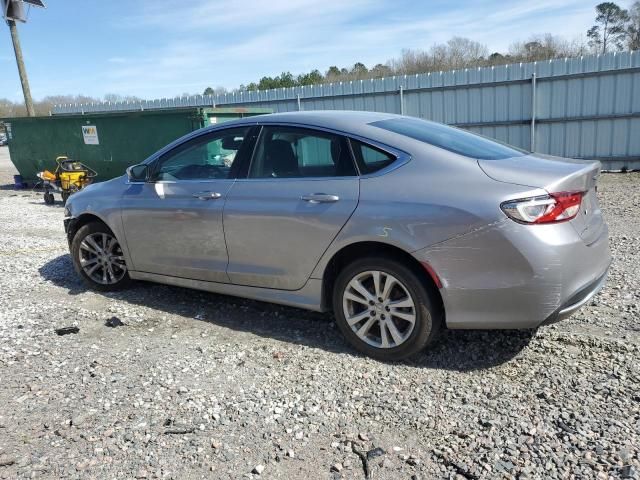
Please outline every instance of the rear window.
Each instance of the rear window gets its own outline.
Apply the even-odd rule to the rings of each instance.
[[[437,123],[414,118],[398,118],[372,122],[370,125],[400,134],[455,153],[473,158],[485,160],[496,160],[526,155],[527,152],[469,132]]]

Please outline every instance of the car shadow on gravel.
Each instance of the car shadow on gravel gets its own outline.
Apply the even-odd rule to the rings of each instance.
[[[15,184],[2,184],[4,185],[0,185],[0,191],[7,191],[14,192],[16,196],[19,195],[32,193],[30,192],[34,191],[30,188],[20,188],[22,189],[15,188]],[[37,191],[34,193],[41,193],[41,191]]]
[[[0,191],[4,191],[11,190],[17,193],[21,193],[34,191],[39,193],[43,191],[43,190],[39,183],[37,186],[31,185],[33,186],[27,186],[20,188],[16,187],[15,183],[7,183],[5,184],[0,184]]]
[[[339,353],[359,354],[347,344],[334,324],[332,315],[212,293],[177,287],[161,285],[145,282],[134,282],[132,288],[118,292],[94,293],[135,306],[144,306],[161,312],[183,316],[225,327],[233,330],[247,332],[264,337]],[[461,331],[445,331],[438,341],[427,351],[403,362],[410,366],[463,371],[469,371],[490,368],[510,361],[526,348],[535,335],[536,330],[508,331]],[[55,258],[40,267],[39,272],[43,278],[64,289],[72,296],[90,291],[80,279],[74,270],[70,256],[66,254]],[[105,312],[105,320],[111,316]]]

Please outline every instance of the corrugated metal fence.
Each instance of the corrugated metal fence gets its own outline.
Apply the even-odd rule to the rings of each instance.
[[[404,114],[459,126],[523,148],[549,154],[577,158],[598,158],[609,169],[640,169],[640,52],[623,52],[610,54],[490,67],[410,75],[260,91],[248,91],[212,96],[196,96],[149,101],[55,106],[53,114],[171,108],[191,106],[258,106],[280,111],[331,109],[346,110],[365,110]]]

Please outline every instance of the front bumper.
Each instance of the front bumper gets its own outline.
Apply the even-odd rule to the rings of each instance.
[[[455,329],[510,329],[533,328],[566,318],[590,300],[604,285],[611,258],[608,246],[608,228],[603,224],[597,240],[587,245],[569,222],[553,225],[527,226],[506,220],[413,253],[418,260],[427,262],[437,273],[443,285],[440,291],[444,303],[447,328]]]
[[[76,218],[72,216],[68,216],[63,219],[64,228],[67,239],[70,248],[73,239],[73,235],[75,232],[75,224],[77,220]]]

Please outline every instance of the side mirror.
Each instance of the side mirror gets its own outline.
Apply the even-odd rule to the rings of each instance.
[[[138,164],[128,167],[126,170],[127,175],[130,182],[146,182],[148,178],[149,172],[149,166],[146,164]]]

